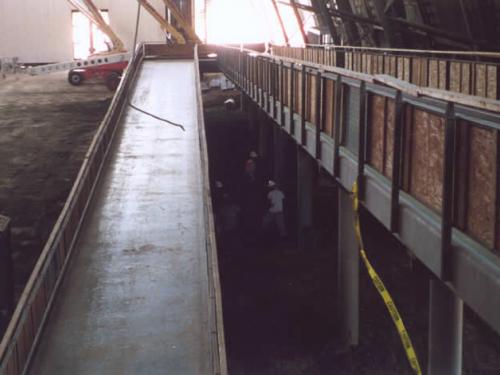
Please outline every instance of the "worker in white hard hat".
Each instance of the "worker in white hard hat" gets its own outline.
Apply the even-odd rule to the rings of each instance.
[[[263,226],[265,230],[269,230],[273,225],[278,231],[279,235],[283,238],[287,236],[285,225],[283,209],[284,205],[285,196],[274,181],[269,180],[267,184],[269,191],[267,195],[267,199],[269,207],[264,217],[263,222]]]

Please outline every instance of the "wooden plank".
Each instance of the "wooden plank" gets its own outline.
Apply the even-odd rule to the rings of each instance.
[[[394,141],[396,121],[396,107],[395,100],[386,98],[386,127],[384,159],[384,174],[387,178],[391,179],[393,174],[394,156]]]
[[[461,92],[461,80],[462,76],[461,71],[461,63],[459,62],[451,62],[450,65],[450,69],[449,88],[450,90],[456,92]]]
[[[302,81],[301,77],[302,73],[301,71],[295,70],[294,75],[294,79],[295,79],[294,83],[295,95],[295,99],[296,97],[294,104],[296,114],[297,113],[302,113],[302,102],[301,98],[302,92]]]
[[[414,109],[410,132],[412,132],[410,176],[409,193],[426,205],[437,212],[441,212],[442,202],[443,174],[444,168],[444,131],[445,119],[425,111],[418,109]]]
[[[489,64],[486,66],[487,82],[486,97],[492,99],[497,99],[497,93],[498,71],[498,66],[496,65]]]
[[[371,165],[381,173],[384,173],[384,157],[386,114],[386,101],[384,97],[379,95],[370,94],[368,98],[369,113],[368,114],[368,140],[369,138],[368,147],[369,154],[368,155],[369,164]]]
[[[439,88],[439,61],[435,59],[430,59],[429,62],[429,87],[434,88]]]
[[[328,79],[325,82],[325,103],[324,112],[325,110],[324,117],[324,126],[323,131],[329,136],[333,137],[333,125],[334,121],[335,101],[334,94],[335,96],[335,81]]]
[[[460,92],[468,95],[472,94],[471,85],[471,75],[472,63],[462,62],[461,65],[461,83]]]
[[[500,101],[492,99],[452,92],[444,90],[430,88],[420,87],[402,81],[386,75],[377,75],[374,79],[375,82],[379,82],[402,91],[403,92],[415,96],[425,96],[468,106],[479,109],[500,113]]]
[[[318,108],[320,108],[317,104],[322,99],[317,97],[318,87],[318,85],[320,85],[317,75],[312,75],[311,73],[310,78],[310,80],[311,84],[309,88],[310,97],[311,115],[309,121],[314,124],[318,124],[320,120],[320,113],[318,113]]]
[[[469,151],[469,164],[471,167],[468,171],[467,211],[466,222],[466,232],[476,239],[484,244],[490,249],[494,247],[495,237],[495,212],[496,190],[496,142],[495,131],[477,127],[468,122],[469,130],[469,137],[468,141]]]
[[[486,84],[486,66],[485,64],[477,63],[475,66],[475,95],[486,97],[486,89],[487,91]]]

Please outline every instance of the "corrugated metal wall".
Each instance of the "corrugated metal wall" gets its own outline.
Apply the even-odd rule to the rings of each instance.
[[[71,60],[73,56],[71,15],[71,7],[66,0],[0,0],[0,57],[19,57],[21,62],[53,62]],[[111,26],[123,41],[129,50],[133,42],[137,5],[137,1],[127,0],[94,0],[95,4],[102,9],[109,9]],[[139,41],[159,41],[164,40],[164,35],[159,26],[150,15],[142,10]],[[160,0],[150,0],[163,15],[164,7]]]

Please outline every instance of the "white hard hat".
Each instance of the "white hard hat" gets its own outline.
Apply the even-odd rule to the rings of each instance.
[[[258,155],[256,151],[252,150],[249,155],[250,157],[254,158],[258,157]]]
[[[267,186],[270,188],[277,186],[276,185],[276,183],[274,181],[270,180],[269,179]]]

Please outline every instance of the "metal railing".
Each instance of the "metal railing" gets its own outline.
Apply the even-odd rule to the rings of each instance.
[[[280,46],[273,46],[272,53],[277,56],[293,58],[310,62],[344,68],[354,71],[369,74],[386,74],[419,86],[447,90],[454,92],[494,99],[500,99],[499,81],[500,77],[500,54],[475,52],[407,50],[352,47],[342,47],[317,45],[303,48]]]
[[[307,61],[222,47],[218,52],[220,67],[259,107],[265,111],[348,190],[357,179],[360,186],[360,196],[367,208],[389,229],[403,241],[438,277],[451,282],[465,300],[500,333],[499,298],[500,258],[500,187],[500,102],[490,101],[493,112],[484,109],[484,99],[466,96],[449,96],[443,91],[426,89],[427,97],[419,96],[420,88],[400,82],[392,87],[380,83],[374,76]],[[474,258],[469,264],[465,254]],[[476,281],[470,281],[475,271]]]

